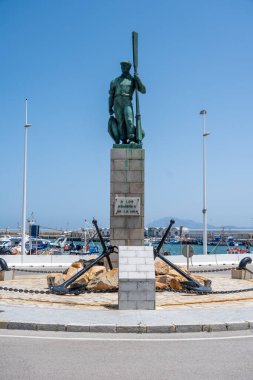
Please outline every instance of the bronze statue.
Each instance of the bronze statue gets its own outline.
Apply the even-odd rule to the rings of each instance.
[[[144,94],[146,93],[146,89],[138,75],[137,70],[137,64],[138,60],[137,55],[138,41],[138,37],[137,33],[133,32],[133,41],[134,73],[134,77],[130,73],[131,63],[127,61],[120,62],[122,74],[118,77],[111,81],[109,93],[109,111],[110,117],[108,127],[109,133],[117,145],[120,141],[124,144],[140,144],[144,136],[144,132],[141,127],[138,95],[138,91]],[[134,116],[132,102],[134,91],[136,94],[136,126],[134,126]]]

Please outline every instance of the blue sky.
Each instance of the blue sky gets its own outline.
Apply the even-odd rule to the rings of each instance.
[[[206,129],[212,133],[207,139],[207,222],[217,226],[228,225],[253,227],[252,175],[253,105],[253,52],[252,47],[253,25],[253,0],[160,0],[156,1],[82,0],[0,0],[0,74],[1,78],[0,105],[0,149],[1,169],[0,204],[0,227],[16,227],[21,220],[22,206],[23,151],[25,110],[25,97],[29,100],[28,120],[32,125],[28,132],[27,199],[27,216],[33,211],[37,222],[43,226],[65,228],[78,228],[95,215],[101,226],[109,226],[109,180],[111,139],[107,132],[108,112],[108,93],[110,81],[120,73],[119,61],[126,59],[132,60],[131,33],[135,29],[139,34],[139,74],[147,88],[147,94],[140,96],[142,123],[146,133],[144,147],[146,152],[145,175],[145,223],[168,215],[201,221],[202,217],[202,124],[199,110],[207,108]]]

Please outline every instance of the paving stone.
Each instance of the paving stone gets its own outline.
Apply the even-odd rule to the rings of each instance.
[[[7,329],[9,321],[0,321],[0,329]]]
[[[147,326],[147,333],[174,333],[175,331],[175,326],[173,325],[159,325],[155,326],[149,325],[151,326]]]
[[[250,328],[248,327],[250,327],[248,322],[230,322],[226,324],[227,326],[227,330],[231,331],[242,330],[246,330]]]
[[[116,332],[119,333],[145,333],[147,331],[147,327],[143,325],[117,325],[116,328]]]
[[[88,325],[84,326],[86,325],[80,325],[68,324],[66,327],[66,331],[71,332],[89,332],[90,330],[90,326]]]
[[[66,330],[66,326],[61,324],[44,324],[40,323],[38,324],[37,325],[37,330],[48,331],[64,331]]]
[[[201,332],[202,330],[202,326],[201,324],[198,324],[194,325],[175,325],[175,328],[176,332],[182,333],[187,332]]]
[[[94,332],[107,333],[115,333],[116,331],[116,324],[107,324],[103,325],[90,325],[90,332]]]
[[[205,332],[211,332],[226,331],[227,329],[226,323],[218,323],[214,324],[210,324],[204,325],[202,326],[202,330]]]
[[[9,322],[7,326],[8,329],[21,330],[37,330],[37,324],[35,323],[16,322]]]
[[[248,321],[249,325],[249,328],[252,329],[253,329],[253,321]]]

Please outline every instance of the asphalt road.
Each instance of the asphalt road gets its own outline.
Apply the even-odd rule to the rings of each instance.
[[[1,348],[0,363],[0,369],[1,379],[12,380],[20,378],[30,380],[87,379],[102,380],[144,380],[163,379],[178,380],[185,379],[189,380],[228,379],[253,380],[253,331],[214,333],[174,334],[91,334],[86,333],[37,332],[0,330],[0,344]]]

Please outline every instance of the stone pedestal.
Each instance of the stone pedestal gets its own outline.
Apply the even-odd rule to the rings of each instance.
[[[142,246],[144,243],[144,157],[145,151],[142,149],[135,149],[127,147],[129,148],[115,148],[111,149],[111,165],[110,188],[110,241],[111,245],[122,246]],[[127,202],[131,203],[139,207],[136,207],[136,211],[129,208],[129,215],[126,214],[128,205]],[[122,202],[122,209],[114,209],[118,207],[119,202]]]
[[[133,247],[119,247],[119,284],[118,301],[120,310],[155,310],[155,270],[153,252],[153,248],[141,246],[137,247],[131,246]]]

